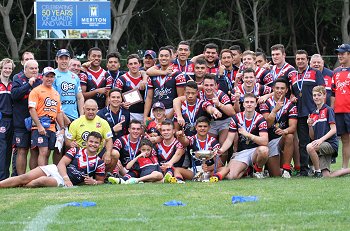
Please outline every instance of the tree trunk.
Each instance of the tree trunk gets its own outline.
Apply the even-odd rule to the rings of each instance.
[[[236,2],[238,13],[240,23],[244,40],[245,48],[246,50],[250,50],[250,44],[247,32],[246,24],[244,18],[243,12],[240,4],[240,0],[236,0]]]
[[[287,15],[290,26],[290,30],[291,36],[290,34],[292,45],[293,52],[294,54],[297,50],[296,34],[295,29],[294,12],[292,1],[293,0],[288,0],[287,3]]]
[[[253,3],[253,16],[254,26],[255,48],[255,52],[259,47],[259,29],[258,22],[257,11],[257,7],[259,3],[259,0],[254,0]]]
[[[343,0],[342,18],[341,23],[341,30],[343,43],[349,43],[350,41],[350,39],[348,29],[348,23],[350,18],[349,13],[349,0]]]
[[[126,0],[121,0],[118,5],[118,8],[116,8],[116,0],[111,0],[111,6],[112,14],[114,22],[113,29],[110,40],[109,39],[109,44],[108,53],[117,51],[117,45],[122,35],[125,31],[129,23],[131,18],[133,17],[132,13],[138,1],[139,0],[130,0],[128,7],[123,12],[125,1]]]

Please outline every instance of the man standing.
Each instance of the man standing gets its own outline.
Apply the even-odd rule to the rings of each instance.
[[[336,127],[338,136],[341,136],[342,146],[342,155],[343,159],[342,164],[342,168],[348,168],[349,164],[350,152],[350,99],[349,94],[350,96],[350,44],[341,44],[336,51],[341,67],[334,70],[333,78],[334,84],[333,95],[331,103],[334,108],[336,121]]]
[[[13,106],[16,110],[13,110],[13,121],[14,131],[13,142],[17,149],[16,167],[18,175],[24,174],[26,172],[27,160],[27,156],[31,143],[31,132],[26,129],[24,119],[30,117],[28,106],[28,98],[29,94],[35,87],[39,86],[42,82],[38,73],[38,65],[37,61],[30,59],[24,63],[24,71],[19,73],[13,77],[12,87],[11,91],[11,95],[13,102]],[[31,153],[30,157],[29,164],[30,169],[37,167],[38,154],[37,150],[30,149]],[[28,56],[23,55],[24,58]]]
[[[54,149],[56,140],[56,130],[55,126],[57,122],[61,129],[61,134],[64,134],[63,114],[61,110],[61,103],[60,99],[59,94],[52,86],[54,81],[55,75],[54,69],[50,67],[46,67],[43,71],[43,80],[42,84],[34,89],[30,92],[29,97],[28,103],[29,111],[33,121],[33,125],[31,139],[31,144],[32,148],[38,148],[39,152],[38,161],[39,166],[47,165],[50,151]]]
[[[139,68],[145,71],[149,70],[148,69],[156,64],[156,60],[157,56],[155,52],[152,50],[146,50],[143,57],[143,67]]]
[[[89,60],[88,65],[86,72],[81,75],[81,86],[84,98],[85,99],[92,99],[96,100],[99,109],[104,108],[106,104],[106,100],[108,92],[111,88],[113,83],[113,79],[108,72],[104,70],[101,66],[102,53],[101,49],[97,47],[94,47],[89,50],[88,55]]]
[[[297,103],[298,116],[297,131],[299,140],[300,160],[300,176],[308,176],[309,169],[308,164],[309,156],[306,150],[306,145],[310,143],[309,128],[307,122],[308,115],[316,108],[315,104],[312,97],[312,91],[313,87],[320,85],[324,85],[325,83],[321,72],[315,69],[308,66],[308,53],[304,50],[298,50],[295,55],[295,60],[298,71],[290,72],[288,76],[289,80],[292,90],[292,94],[290,100]]]
[[[121,65],[120,62],[120,54],[116,52],[111,52],[113,53],[109,53],[106,57],[107,64],[106,64],[108,71],[107,70],[108,74],[112,77],[113,80],[111,89],[112,88],[115,88],[118,78],[124,74],[125,72],[120,70]]]
[[[178,45],[177,52],[177,58],[173,61],[174,65],[174,70],[182,72],[186,79],[186,81],[195,79],[194,78],[194,63],[193,63],[187,59],[189,58],[191,52],[190,50],[190,46],[189,42],[185,41],[181,41]]]

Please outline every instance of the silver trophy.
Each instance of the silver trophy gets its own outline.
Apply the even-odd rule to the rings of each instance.
[[[192,157],[198,160],[202,161],[202,165],[205,164],[206,161],[213,158],[215,154],[215,152],[214,151],[206,150],[201,150],[193,152],[192,148],[189,153],[193,156]],[[209,172],[205,172],[201,169],[200,169],[193,178],[193,181],[208,182],[209,182],[210,173]]]

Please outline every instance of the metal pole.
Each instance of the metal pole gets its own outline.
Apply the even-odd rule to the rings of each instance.
[[[51,45],[51,41],[49,40],[47,40],[47,66],[50,66],[50,57]]]

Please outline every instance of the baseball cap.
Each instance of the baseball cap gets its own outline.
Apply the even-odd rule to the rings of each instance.
[[[70,54],[68,50],[66,49],[61,49],[57,51],[56,56],[57,57],[66,56],[70,57]]]
[[[350,44],[341,44],[343,45],[339,45],[337,49],[335,49],[335,53],[339,53],[350,52]]]
[[[165,110],[165,107],[163,103],[161,102],[157,102],[153,104],[152,109],[160,108]]]
[[[45,67],[43,70],[42,75],[45,76],[50,73],[53,73],[55,75],[54,69],[51,67]]]
[[[151,50],[146,50],[144,54],[144,58],[145,57],[148,55],[149,55],[153,58],[151,59],[154,59],[156,58],[156,54],[155,51]]]

